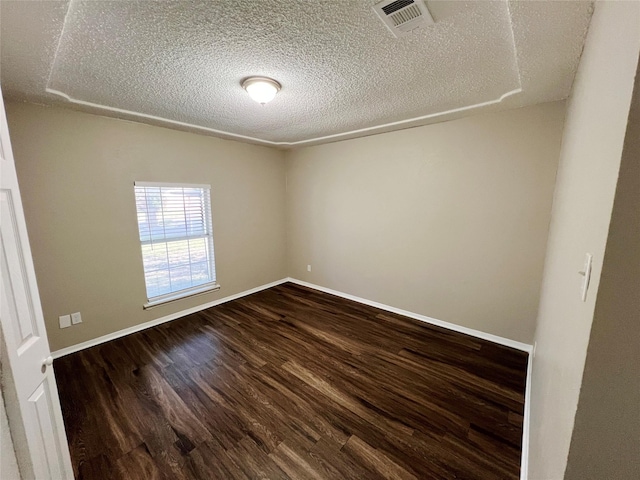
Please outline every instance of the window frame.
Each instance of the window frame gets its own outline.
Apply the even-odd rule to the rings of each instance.
[[[211,185],[205,184],[193,184],[183,183],[161,182],[134,181],[134,201],[136,216],[137,231],[143,270],[143,276],[147,298],[147,302],[143,304],[143,308],[146,309],[178,300],[214,291],[219,290],[220,286],[217,281],[217,274],[215,258],[213,223],[213,219],[211,201]],[[213,281],[208,282],[183,289],[177,290],[153,297],[148,298],[147,275],[144,259],[144,245],[155,242],[151,240],[142,240],[140,237],[140,226],[136,187],[167,188],[195,188],[208,190],[208,197],[209,203],[205,202],[204,215],[208,217],[208,225],[205,218],[204,224],[210,227],[210,234],[206,235],[186,235],[183,237],[169,238],[157,243],[167,243],[172,241],[187,240],[191,238],[205,238],[209,242],[208,247],[210,247],[210,269],[214,272],[214,277]]]

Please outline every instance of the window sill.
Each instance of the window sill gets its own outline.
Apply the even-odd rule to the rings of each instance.
[[[220,290],[220,285],[216,284],[209,284],[198,287],[174,293],[149,301],[142,306],[145,310],[169,303],[179,300],[215,291]]]

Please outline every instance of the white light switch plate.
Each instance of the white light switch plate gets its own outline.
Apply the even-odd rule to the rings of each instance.
[[[63,328],[67,328],[71,326],[71,316],[69,315],[62,315],[64,316],[59,316],[59,325],[61,329]]]
[[[80,312],[76,312],[76,313],[71,314],[71,321],[73,325],[77,324],[82,323],[81,313]]]
[[[583,302],[586,302],[588,290],[590,282],[591,273],[592,267],[592,255],[587,252],[585,259],[584,270],[578,273],[584,276],[581,289],[581,298]]]

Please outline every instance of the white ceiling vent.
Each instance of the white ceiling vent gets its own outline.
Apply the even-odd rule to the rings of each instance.
[[[409,34],[411,31],[419,27],[433,24],[434,22],[423,0],[386,0],[373,7],[378,15],[393,34],[397,37]]]

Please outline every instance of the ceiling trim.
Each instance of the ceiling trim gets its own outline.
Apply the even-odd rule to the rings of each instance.
[[[247,141],[273,147],[296,147],[324,141],[339,141],[353,135],[383,133],[377,131],[390,129],[435,118],[498,104],[510,97],[523,92],[521,87],[507,92],[496,99],[466,106],[402,120],[344,132],[292,142],[277,142],[215,129],[185,122],[165,118],[152,115],[85,101],[74,98],[63,92],[46,87],[46,92],[63,98],[69,102],[75,104],[155,121],[192,129],[197,129],[225,137],[242,141]]]
[[[188,123],[147,114],[90,102],[76,99],[63,92],[46,87],[46,92],[52,94],[62,97],[71,103],[127,115],[175,125],[190,128],[202,130],[219,135],[226,136],[241,140],[254,142],[271,146],[291,145],[292,144],[281,142],[273,142],[266,140],[257,138],[210,128]]]
[[[291,142],[278,142],[225,131],[203,126],[120,108],[86,101],[74,98],[64,92],[48,87],[50,83],[69,15],[76,1],[69,0],[62,27],[47,80],[45,92],[58,96],[74,104],[128,116],[205,132],[229,139],[254,143],[272,147],[289,148],[298,147],[330,141],[338,141],[360,136],[382,133],[398,129],[424,125],[427,121],[437,118],[498,104],[512,96],[522,93],[522,82],[517,53],[515,57],[517,67],[518,81],[520,87],[506,92],[496,99],[425,115],[329,135]],[[510,29],[514,48],[517,52],[512,21],[510,21]],[[506,2],[510,18],[511,17],[510,2]]]

